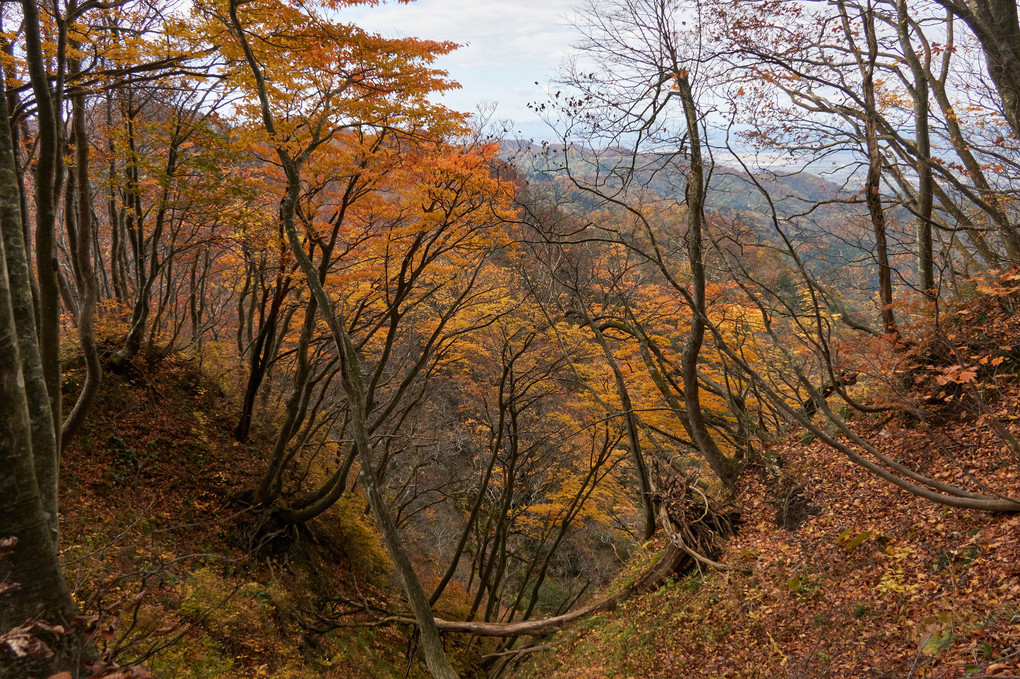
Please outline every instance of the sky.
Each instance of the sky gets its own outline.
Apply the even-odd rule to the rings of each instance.
[[[543,88],[554,75],[556,67],[562,62],[576,38],[568,20],[579,0],[419,0],[410,4],[391,3],[372,7],[347,8],[342,16],[366,29],[390,37],[416,37],[457,42],[463,47],[438,61],[438,67],[447,70],[452,78],[461,84],[462,89],[448,93],[443,100],[449,107],[473,113],[481,102],[496,103],[495,118],[514,122],[509,135],[541,140],[554,138],[547,125],[526,107],[528,103],[543,100]]]

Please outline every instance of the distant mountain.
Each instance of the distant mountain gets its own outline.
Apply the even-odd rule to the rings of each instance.
[[[571,176],[583,185],[596,186],[610,193],[628,191],[649,191],[661,197],[683,200],[686,184],[685,171],[688,159],[685,152],[649,152],[634,154],[623,148],[585,149],[577,145],[537,145],[527,140],[504,140],[502,156],[531,181],[542,183]],[[827,179],[805,172],[787,174],[779,171],[756,174],[757,181],[770,195],[780,218],[785,220],[800,217],[819,224],[831,219],[845,219],[849,216],[867,216],[863,201],[859,206],[847,202],[856,199],[855,193]],[[768,201],[745,171],[716,163],[710,167],[707,206],[709,212],[747,214],[769,217]],[[591,204],[591,198],[578,195],[576,199],[582,205]]]
[[[762,240],[782,245],[774,226],[769,202],[762,190],[766,191],[775,208],[780,228],[797,247],[802,259],[818,274],[835,282],[850,274],[853,267],[872,268],[873,244],[867,209],[863,198],[852,184],[842,185],[808,172],[785,171],[780,167],[754,175],[754,181],[744,170],[720,164],[711,165],[708,181],[707,211],[711,214],[723,215],[751,226]],[[577,186],[596,186],[604,193],[631,200],[647,194],[680,202],[685,199],[687,152],[649,152],[635,154],[623,148],[587,149],[577,145],[537,145],[529,141],[516,139],[503,142],[503,158],[514,165],[530,182],[556,192],[563,208],[582,215],[602,207],[603,203],[598,196]],[[891,225],[911,223],[911,214],[903,207],[892,207],[889,211]],[[903,258],[901,274],[910,276],[914,258]],[[904,233],[904,246],[913,234]],[[864,280],[875,280],[874,276],[865,273]]]

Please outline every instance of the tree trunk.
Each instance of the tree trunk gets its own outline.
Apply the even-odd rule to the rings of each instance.
[[[737,480],[738,472],[737,466],[720,450],[708,431],[700,403],[700,388],[698,372],[698,362],[706,328],[707,316],[705,286],[706,282],[702,248],[705,201],[704,168],[699,129],[699,118],[688,74],[679,73],[676,80],[685,115],[690,143],[690,173],[687,184],[688,255],[691,271],[693,307],[690,333],[682,354],[681,368],[688,416],[694,442],[720,480],[728,487],[733,487]]]
[[[314,299],[309,301],[306,307],[304,321],[296,350],[296,364],[291,395],[286,404],[284,420],[277,435],[270,461],[256,494],[257,501],[262,504],[270,504],[278,498],[282,489],[282,480],[288,458],[287,448],[298,428],[302,403],[306,400],[309,389],[310,365],[308,358],[308,350],[315,327],[316,304]]]
[[[287,193],[280,207],[280,217],[293,252],[331,332],[341,364],[342,384],[349,402],[355,444],[361,466],[360,477],[372,511],[418,625],[427,666],[435,679],[457,679],[458,675],[447,659],[427,596],[422,588],[387,508],[378,484],[365,408],[366,403],[360,362],[342,316],[336,313],[311,260],[305,251],[295,224],[295,215],[301,187],[300,165],[284,147],[278,145],[276,149],[287,179]],[[274,139],[276,134],[264,77],[237,14],[238,0],[231,0],[229,7],[230,27],[239,43],[255,81],[265,130]]]
[[[910,38],[910,25],[906,0],[897,0],[897,26],[902,51],[913,76],[914,84],[913,98],[914,102],[915,136],[918,178],[917,196],[915,209],[918,270],[918,286],[924,295],[932,298],[935,293],[933,245],[932,238],[932,217],[934,200],[929,127],[929,91],[927,78],[924,67],[915,53]],[[926,62],[931,61],[928,55]]]
[[[13,144],[6,103],[4,74],[0,74],[0,228],[5,249],[13,315],[22,365],[22,371],[30,421],[32,453],[45,461],[52,460],[53,473],[44,504],[48,514],[49,528],[55,541],[58,533],[58,519],[56,509],[56,474],[57,440],[40,353],[37,320],[31,286],[32,281],[22,221],[21,195],[13,153]]]
[[[33,426],[37,418],[31,416],[26,392],[19,338],[19,325],[15,320],[14,298],[24,299],[29,293],[21,287],[28,281],[21,273],[14,287],[8,272],[5,239],[0,240],[0,540],[14,540],[5,559],[0,559],[0,638],[31,620],[41,621],[51,626],[67,625],[76,613],[76,608],[67,588],[58,558],[55,536],[51,527],[56,520],[55,509],[45,506],[48,501],[37,481],[33,447]],[[74,629],[53,633],[37,628],[34,634],[50,646],[54,656],[48,658],[16,657],[0,643],[0,676],[15,678],[32,676],[45,677],[60,671],[69,671],[73,677],[84,676],[83,661],[92,657],[88,641]],[[12,214],[20,214],[6,111],[0,117],[0,207],[7,222]],[[44,400],[33,407],[49,408],[48,400]],[[53,453],[44,449],[44,456]]]
[[[1020,21],[1016,0],[937,0],[938,3],[966,22],[978,39],[985,54],[987,68],[1002,101],[1004,114],[1015,136],[1020,137]]]
[[[254,346],[250,348],[249,374],[238,422],[233,432],[234,437],[239,441],[244,442],[248,439],[251,427],[255,400],[277,346],[276,337],[278,320],[283,301],[289,288],[289,279],[284,280],[281,271],[277,277],[276,283],[266,316],[261,322]]]
[[[16,542],[6,559],[0,560],[0,583],[16,585],[8,590],[0,589],[0,637],[31,620],[40,620],[52,625],[66,625],[75,615],[75,606],[66,587],[50,527],[51,517],[44,508],[42,494],[36,481],[31,444],[31,431],[28,405],[25,395],[6,264],[0,257],[0,470],[0,541],[14,538]],[[54,653],[52,659],[14,658],[9,650],[0,643],[0,676],[11,677],[48,676],[64,669],[79,677],[84,642],[77,633],[70,630],[64,637],[43,635]]]
[[[86,369],[85,381],[75,403],[61,428],[61,450],[66,446],[80,427],[98,392],[102,377],[102,369],[94,334],[94,321],[98,298],[98,287],[91,256],[93,225],[91,198],[88,169],[89,157],[89,147],[86,131],[84,91],[78,90],[72,98],[72,127],[75,150],[75,167],[74,182],[76,205],[66,205],[69,222],[76,221],[74,234],[70,234],[69,242],[76,285],[80,299],[77,320],[77,327]],[[78,59],[72,61],[72,72],[78,71]]]
[[[623,415],[628,434],[628,439],[635,465],[635,469],[638,477],[644,526],[642,541],[647,541],[654,535],[656,528],[656,512],[652,499],[652,491],[648,468],[642,450],[637,419],[623,373],[611,352],[601,329],[594,323],[585,310],[582,310],[584,320],[592,331],[614,376],[618,396],[621,402],[621,410],[619,414]]]
[[[874,231],[879,272],[879,289],[883,329],[888,334],[895,334],[897,330],[892,304],[892,278],[888,250],[886,222],[881,199],[881,173],[882,157],[877,135],[878,119],[873,75],[877,58],[877,40],[875,33],[873,12],[869,10],[865,22],[865,27],[869,48],[867,65],[864,71],[863,87],[865,98],[865,131],[869,165],[865,188],[865,197]]]
[[[897,331],[892,305],[891,266],[889,262],[886,223],[880,194],[882,157],[878,139],[878,115],[875,92],[874,76],[878,55],[878,47],[874,19],[874,11],[869,2],[861,17],[867,43],[867,59],[854,43],[853,32],[844,0],[838,0],[845,36],[856,59],[862,78],[862,85],[865,102],[865,137],[868,159],[868,171],[865,184],[865,197],[875,237],[879,281],[880,311],[884,333],[896,335]]]
[[[41,367],[47,390],[55,440],[51,454],[41,449],[33,455],[37,479],[45,511],[50,515],[51,526],[55,534],[57,517],[58,464],[60,454],[58,433],[61,415],[60,312],[60,297],[55,232],[56,208],[63,176],[58,120],[60,92],[60,82],[51,90],[41,44],[38,5],[32,0],[23,0],[26,59],[37,110],[39,144],[35,176],[36,226],[36,257],[39,294],[38,339]]]

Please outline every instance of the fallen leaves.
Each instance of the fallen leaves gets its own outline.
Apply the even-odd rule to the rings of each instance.
[[[622,673],[650,677],[908,677],[1019,676],[1020,666],[1020,516],[949,509],[898,490],[824,446],[790,433],[786,441],[767,452],[770,460],[742,477],[738,495],[744,521],[739,534],[730,540],[721,561],[752,565],[754,576],[708,574],[694,587],[681,582],[658,596],[635,602],[633,611],[606,616],[579,636],[572,649],[532,658],[525,677],[587,676],[583,669],[625,652],[602,630],[633,621],[650,639],[640,653],[656,659],[639,667],[622,660],[614,668]],[[999,384],[984,410],[934,404],[931,421],[858,417],[850,425],[860,432],[883,430],[883,445],[896,460],[943,482],[1013,496],[1020,494],[1020,472],[1000,428],[988,425],[994,419],[1016,435],[1015,420],[1020,408],[1020,384],[1003,370],[1012,363],[997,352],[1009,349],[1020,330],[1020,314],[1006,318],[984,303],[974,305],[969,315],[982,314],[984,325],[956,328],[957,342],[968,347],[968,363],[942,366],[940,384],[982,385],[992,378]],[[783,491],[796,483],[808,501],[820,509],[795,530],[777,528],[771,496]],[[663,612],[683,611],[676,620]]]
[[[37,658],[49,658],[53,656],[53,652],[49,645],[42,640],[41,635],[59,637],[65,634],[67,630],[59,625],[52,625],[43,621],[33,620],[0,635],[0,649],[6,648],[18,658],[30,657]]]

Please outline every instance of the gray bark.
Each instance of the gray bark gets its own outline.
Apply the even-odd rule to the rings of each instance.
[[[722,482],[730,488],[736,483],[739,471],[736,465],[718,447],[708,430],[700,402],[700,388],[698,372],[698,362],[706,328],[707,314],[705,285],[706,279],[702,248],[705,201],[704,168],[699,130],[699,118],[689,78],[684,71],[676,80],[686,120],[690,143],[691,163],[687,185],[688,255],[691,272],[692,319],[689,337],[683,351],[681,367],[688,418],[694,443]]]
[[[60,454],[57,432],[62,411],[61,399],[60,330],[59,326],[60,300],[55,235],[56,208],[62,182],[62,172],[57,113],[60,109],[53,100],[59,98],[59,88],[51,89],[43,55],[40,35],[38,5],[31,0],[23,0],[26,59],[37,111],[39,144],[35,176],[36,228],[36,254],[39,296],[38,339],[41,367],[46,385],[54,431],[54,443],[52,455],[40,448],[33,457],[44,509],[51,515],[51,526],[55,526],[57,511],[58,463]],[[32,403],[33,413],[38,407]]]
[[[933,296],[935,287],[932,233],[932,217],[934,201],[929,124],[929,92],[926,70],[915,53],[910,38],[910,21],[906,0],[897,0],[897,28],[902,51],[913,76],[914,84],[913,94],[918,181],[915,211],[918,267],[918,286],[926,296]],[[930,62],[930,54],[926,59],[926,63]]]
[[[14,538],[15,545],[0,563],[0,637],[31,620],[40,620],[52,626],[68,624],[75,614],[75,605],[68,591],[59,562],[52,526],[55,516],[44,504],[44,496],[36,477],[36,466],[33,457],[33,421],[30,414],[13,298],[27,296],[24,275],[14,287],[7,268],[7,247],[0,240],[0,539]],[[82,662],[91,657],[89,643],[77,632],[68,628],[66,634],[39,633],[53,652],[51,658],[17,657],[0,644],[0,676],[12,679],[33,676],[48,676],[60,671],[69,671],[73,677],[84,676]],[[2,160],[0,208],[5,215],[20,211],[17,194],[8,184],[15,179],[10,171],[13,166],[6,113],[0,117],[0,160]]]
[[[74,222],[74,233],[70,234],[69,242],[76,285],[81,302],[78,307],[77,326],[82,353],[85,360],[86,374],[82,388],[71,410],[61,428],[61,450],[65,447],[81,426],[97,395],[102,378],[102,369],[94,333],[94,322],[98,299],[98,287],[91,255],[94,228],[88,167],[89,163],[89,147],[86,130],[84,93],[80,89],[72,98],[72,126],[75,150],[74,205],[66,205],[70,224]],[[74,59],[72,71],[77,71],[79,63]]]
[[[46,460],[57,460],[56,431],[51,412],[49,395],[43,371],[38,340],[35,308],[31,285],[31,267],[28,261],[22,221],[21,196],[13,152],[13,146],[4,87],[4,74],[0,73],[0,224],[10,285],[11,302],[20,355],[30,422],[31,444],[34,455]],[[54,472],[43,504],[48,516],[49,528],[55,542],[58,534],[58,519],[56,509],[56,476]]]
[[[875,26],[874,11],[870,4],[860,17],[863,23],[867,45],[866,56],[855,44],[847,8],[843,0],[838,1],[844,32],[861,73],[864,98],[865,136],[868,158],[868,171],[865,184],[865,198],[874,232],[879,281],[880,311],[884,333],[896,335],[897,329],[892,304],[892,278],[888,250],[886,221],[881,198],[881,181],[882,157],[878,136],[879,116],[876,101],[874,77],[878,55],[878,47]]]
[[[1020,22],[1016,0],[936,0],[939,4],[963,20],[976,35],[984,51],[988,70],[1003,104],[1003,112],[1015,135],[1020,137]]]

